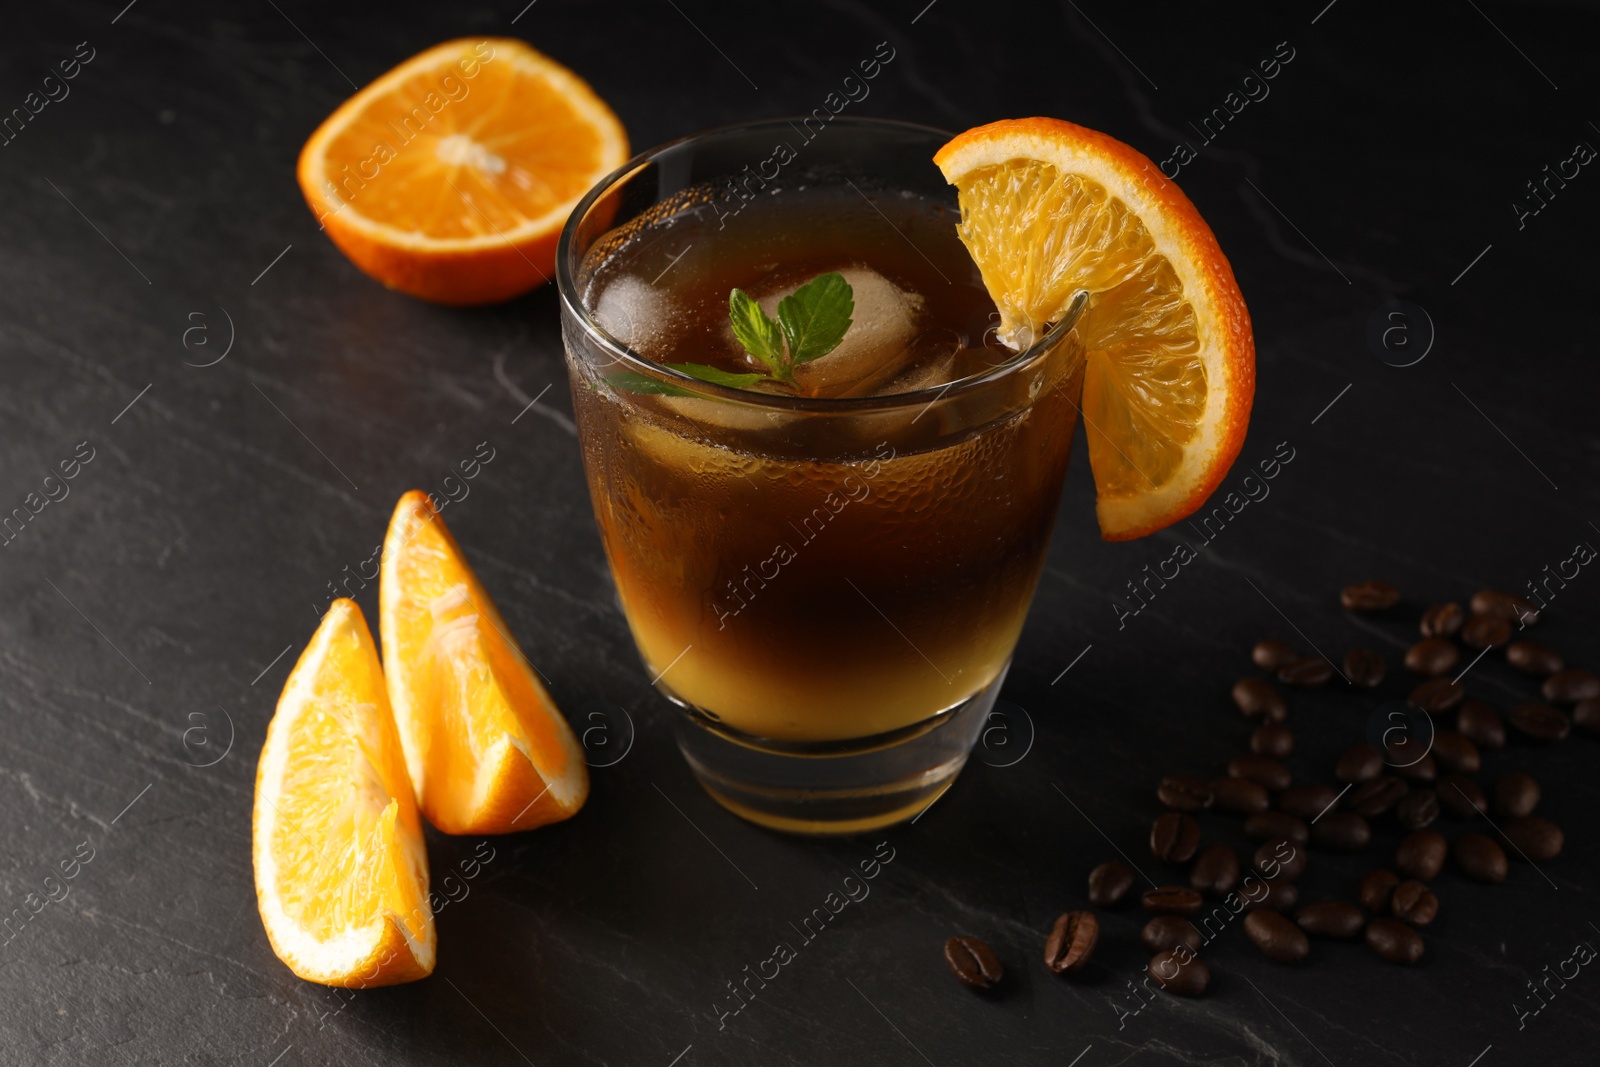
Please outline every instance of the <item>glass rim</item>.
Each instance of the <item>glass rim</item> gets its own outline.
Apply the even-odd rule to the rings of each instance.
[[[820,397],[788,396],[711,383],[684,374],[644,356],[611,335],[593,317],[577,290],[571,251],[578,226],[601,198],[630,176],[667,153],[693,143],[769,129],[795,130],[794,123],[810,117],[796,115],[725,124],[669,141],[639,153],[600,180],[577,202],[562,228],[556,251],[556,282],[561,303],[591,341],[611,357],[615,365],[702,397],[785,411],[839,414],[896,410],[978,391],[1037,365],[1078,322],[1086,301],[1074,299],[1064,317],[1028,347],[982,372],[951,382],[908,392],[864,397]],[[902,120],[857,116],[835,116],[829,123],[867,129],[888,127],[948,139],[956,135],[938,127]]]

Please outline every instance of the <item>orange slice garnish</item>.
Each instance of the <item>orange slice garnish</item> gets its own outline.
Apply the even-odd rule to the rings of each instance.
[[[1254,348],[1249,316],[1233,274],[1211,231],[1183,192],[1138,151],[1104,134],[1060,120],[1035,118],[996,122],[961,133],[936,153],[935,162],[958,191],[962,217],[959,230],[1001,315],[999,337],[1019,350],[1060,319],[1078,289],[1092,294],[1082,329],[1087,357],[1082,405],[1103,538],[1129,540],[1158,530],[1193,513],[1220,484],[1243,444],[1254,392]]]
[[[582,750],[537,675],[509,634],[504,621],[425,493],[414,490],[403,495],[392,517],[384,545],[380,590],[380,620],[389,695],[421,811],[441,831],[456,834],[490,834],[524,830],[572,816],[587,798],[588,778]]]
[[[428,300],[459,305],[487,303],[512,297],[552,278],[556,242],[571,208],[592,185],[628,158],[626,133],[609,107],[577,75],[516,39],[486,38],[451,41],[427,50],[381,76],[337,109],[309,138],[299,158],[298,177],[304,196],[334,242],[359,268],[386,285]]]
[[[420,820],[391,713],[376,648],[359,608],[350,600],[335,599],[285,684],[259,760],[253,815],[253,859],[259,911],[274,952],[300,978],[329,985],[359,988],[411,981],[431,973],[435,962],[435,929],[428,897],[428,870]]]

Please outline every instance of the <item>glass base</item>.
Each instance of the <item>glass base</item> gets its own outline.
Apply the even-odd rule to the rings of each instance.
[[[885,734],[856,739],[805,744],[750,737],[692,710],[678,721],[677,744],[703,788],[724,807],[750,822],[785,832],[815,835],[838,835],[870,831],[916,817],[942,795],[965,764],[992,711],[1007,672],[1003,669],[994,681],[973,696],[923,722]]]

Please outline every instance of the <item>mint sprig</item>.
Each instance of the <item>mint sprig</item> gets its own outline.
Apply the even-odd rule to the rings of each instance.
[[[767,315],[757,302],[738,287],[729,292],[729,317],[733,333],[747,353],[767,370],[760,372],[737,373],[698,363],[671,363],[663,365],[697,380],[741,389],[762,381],[774,381],[798,390],[794,368],[831,353],[842,341],[853,322],[853,289],[839,272],[828,272],[812,279],[779,302],[777,320]],[[608,383],[629,392],[692,397],[692,391],[630,371],[607,375]]]
[[[830,352],[840,343],[852,322],[853,290],[840,273],[830,272],[817,277],[780,301],[778,308],[780,324],[789,349],[791,375],[793,366],[814,360]]]
[[[829,272],[812,279],[778,302],[778,319],[769,317],[754,300],[737,287],[730,294],[730,318],[735,334],[750,355],[768,367],[772,379],[797,388],[794,368],[828,354],[840,343],[851,325],[854,307],[852,288],[839,272]]]

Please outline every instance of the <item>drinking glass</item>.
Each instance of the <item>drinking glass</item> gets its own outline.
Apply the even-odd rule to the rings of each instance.
[[[646,151],[600,183],[575,208],[559,241],[557,268],[567,366],[592,504],[621,606],[654,687],[682,711],[675,719],[678,744],[699,782],[720,804],[756,823],[787,831],[825,835],[869,830],[913,817],[939,797],[959,773],[994,707],[1043,565],[1073,438],[1084,358],[1073,313],[1026,353],[999,353],[975,374],[906,392],[826,398],[721,386],[685,376],[629,347],[596,313],[595,280],[644,233],[673,235],[666,252],[686,245],[709,263],[760,224],[754,198],[785,196],[806,227],[830,227],[829,211],[859,195],[884,225],[860,231],[862,259],[920,257],[953,287],[921,294],[926,307],[982,285],[956,234],[956,197],[930,159],[950,134],[910,123],[836,117],[820,130],[796,118],[712,130]],[[670,303],[677,269],[661,252],[662,274],[640,279]],[[908,202],[931,221],[923,227],[892,221]],[[662,362],[706,362],[690,345]],[[632,314],[652,314],[646,300]]]

